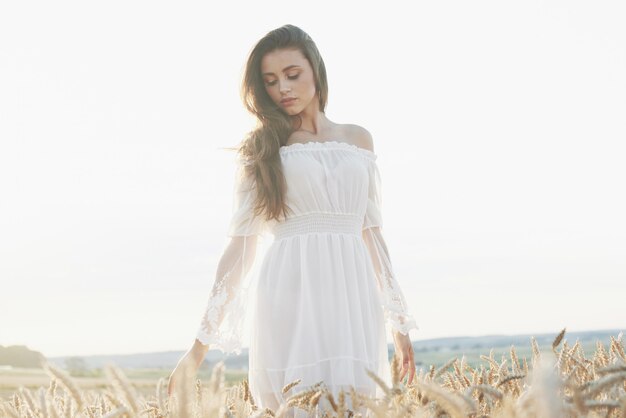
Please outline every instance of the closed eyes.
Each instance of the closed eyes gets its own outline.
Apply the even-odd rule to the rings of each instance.
[[[297,75],[291,76],[286,77],[291,80],[294,80],[298,78],[299,76],[299,74],[295,74]],[[268,86],[274,86],[272,85],[276,84],[276,80],[269,82],[264,83]]]

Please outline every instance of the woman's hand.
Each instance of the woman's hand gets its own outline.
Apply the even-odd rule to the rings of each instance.
[[[209,347],[201,343],[196,339],[192,348],[187,351],[177,364],[174,370],[169,377],[168,388],[168,396],[171,396],[179,382],[183,382],[186,378],[188,384],[194,376],[197,370],[202,363],[205,355]]]
[[[408,372],[409,373],[407,385],[412,383],[416,370],[413,347],[408,334],[404,335],[397,331],[394,331],[393,334],[396,353],[399,353],[399,357],[401,365],[399,380],[402,381]]]

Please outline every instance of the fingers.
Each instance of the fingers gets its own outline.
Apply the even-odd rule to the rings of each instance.
[[[405,357],[403,361],[403,366],[402,368],[404,372],[403,373],[403,379],[409,371],[410,369],[410,365],[408,357]]]
[[[416,372],[416,369],[413,352],[410,349],[405,352],[403,352],[402,357],[402,363],[400,375],[400,381],[403,381],[408,372],[407,385],[412,383]]]
[[[408,384],[410,385],[413,381],[416,371],[415,362],[413,361],[411,361],[410,366]]]
[[[412,383],[415,373],[415,365],[414,354],[412,348],[413,347],[409,347],[406,353],[405,361],[407,370],[409,374],[408,377],[407,381],[407,385]]]
[[[167,392],[168,396],[171,396],[173,391],[174,385],[173,379],[174,378],[170,377],[168,384]]]
[[[406,355],[403,354],[402,357],[402,362],[400,367],[399,380],[399,381],[403,381],[407,373],[408,369],[407,359]]]

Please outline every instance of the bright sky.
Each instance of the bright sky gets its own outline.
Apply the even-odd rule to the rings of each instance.
[[[381,2],[371,7],[362,2],[318,2],[297,8],[293,2],[223,2],[218,9],[210,2],[111,1],[107,2],[2,2],[0,17],[0,345],[24,344],[49,356],[127,353],[187,349],[192,342],[213,281],[231,210],[234,154],[219,148],[235,145],[253,125],[239,98],[239,81],[247,53],[265,33],[288,22],[310,33],[323,55],[329,78],[328,117],[335,122],[360,124],[373,133],[384,189],[385,233],[397,277],[420,329],[410,335],[415,340],[445,336],[534,333],[626,327],[626,317],[618,314],[626,293],[626,123],[626,8],[623,2],[545,1],[504,2],[495,1]]]

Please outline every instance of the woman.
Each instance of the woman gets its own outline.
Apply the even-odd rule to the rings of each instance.
[[[181,360],[170,378],[170,393],[183,365],[190,364],[198,368],[210,346],[228,353],[240,353],[244,314],[251,313],[252,321],[249,355],[249,385],[257,405],[275,410],[284,399],[321,381],[336,397],[339,390],[352,386],[368,396],[381,396],[381,391],[365,370],[370,369],[390,385],[390,374],[385,331],[385,318],[392,329],[395,347],[401,361],[401,380],[408,374],[409,385],[415,374],[414,354],[408,330],[418,328],[408,312],[404,297],[392,272],[390,258],[382,233],[380,179],[371,134],[360,126],[333,123],[324,113],[328,94],[325,66],[315,44],[307,34],[294,25],[286,25],[270,32],[258,42],[249,55],[242,85],[242,98],[247,109],[258,118],[258,125],[238,147],[239,161],[234,210],[228,233],[231,239],[220,260],[213,289],[193,346]],[[246,305],[246,290],[250,288],[250,273],[257,247],[257,238],[268,231],[275,237],[263,259],[254,289],[252,306]],[[298,379],[302,381],[284,396],[281,391],[285,385]]]

